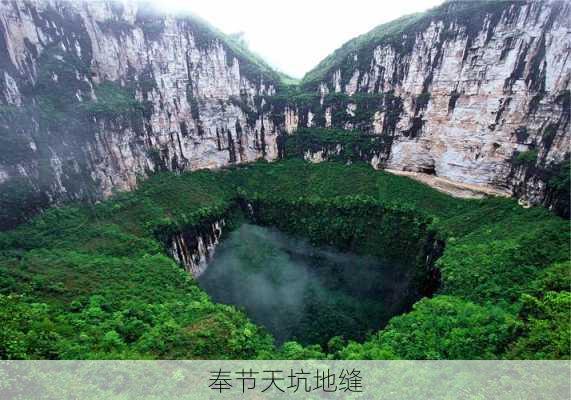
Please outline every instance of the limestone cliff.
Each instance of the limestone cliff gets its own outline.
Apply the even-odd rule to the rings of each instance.
[[[5,0],[0,2],[0,228],[11,226],[49,204],[78,199],[100,200],[115,191],[133,189],[138,179],[160,170],[178,171],[218,167],[262,158],[272,160],[285,155],[289,138],[299,135],[295,152],[315,161],[332,157],[367,160],[377,168],[425,172],[460,183],[490,187],[534,203],[543,203],[569,212],[569,199],[559,193],[566,181],[552,184],[556,171],[568,169],[563,162],[569,154],[571,94],[571,4],[565,1],[450,1],[425,13],[401,18],[347,43],[307,74],[300,86],[285,87],[276,72],[231,40],[193,16],[164,15],[143,4],[131,1]],[[301,128],[342,128],[342,133],[310,132],[301,139]],[[354,135],[358,138],[349,152],[343,145]],[[329,134],[324,146],[308,142]]]
[[[570,126],[571,34],[571,3],[561,1],[482,1],[462,2],[450,1],[430,11],[394,21],[348,43],[326,59],[305,77],[302,86],[304,93],[314,93],[314,97],[301,96],[284,106],[286,128],[291,133],[299,127],[317,126],[356,129],[383,137],[390,145],[383,145],[370,159],[375,166],[434,174],[461,183],[490,186],[535,203],[550,200],[547,186],[553,169],[569,155]]]
[[[138,179],[158,170],[182,170],[217,167],[264,158],[272,160],[277,157],[276,128],[254,102],[257,97],[275,94],[278,75],[244,50],[195,17],[161,15],[147,5],[133,2],[42,0],[0,1],[0,191],[7,196],[27,196],[32,208],[55,202],[83,198],[100,199],[114,191],[134,188]]]

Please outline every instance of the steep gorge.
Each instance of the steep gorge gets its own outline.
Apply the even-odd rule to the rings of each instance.
[[[312,93],[285,107],[287,132],[292,132],[301,127],[331,127],[349,130],[356,129],[368,134],[368,150],[358,149],[374,166],[433,174],[456,182],[491,187],[535,204],[545,202],[552,171],[569,155],[571,99],[570,95],[571,69],[571,4],[563,1],[487,1],[462,2],[450,1],[425,13],[405,17],[380,27],[347,43],[306,75],[301,85],[303,93]],[[305,157],[321,159],[324,151],[335,156],[340,153],[343,140],[320,149],[318,145]]]
[[[47,205],[75,199],[101,200],[116,190],[131,190],[139,179],[161,170],[179,171],[218,167],[261,159],[272,160],[286,156],[287,143],[303,128],[337,128],[345,130],[343,142],[329,136],[325,148],[320,141],[299,145],[302,154],[317,161],[342,152],[349,134],[350,158],[364,159],[376,167],[429,173],[462,183],[491,187],[534,204],[542,203],[569,212],[568,202],[551,181],[568,168],[571,71],[571,6],[565,1],[448,2],[428,12],[396,20],[348,43],[310,72],[298,87],[285,85],[280,75],[231,40],[193,16],[164,15],[140,2],[72,2],[65,0],[5,0],[0,3],[0,213],[3,227],[10,227]]]
[[[163,16],[148,5],[131,2],[38,1],[3,1],[0,5],[0,47],[2,76],[0,80],[0,182],[3,191],[16,192],[15,186],[25,186],[27,190],[20,190],[40,204],[87,198],[95,201],[108,196],[114,191],[134,189],[138,179],[159,170],[177,171],[216,167],[263,158],[271,160],[277,157],[277,129],[254,103],[256,96],[274,94],[278,80],[277,74],[200,20],[192,16]]]

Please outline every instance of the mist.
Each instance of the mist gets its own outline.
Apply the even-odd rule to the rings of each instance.
[[[369,333],[383,327],[390,317],[406,310],[414,300],[413,275],[411,268],[394,265],[371,258],[336,251],[330,248],[317,248],[302,240],[296,239],[274,229],[252,225],[244,224],[229,235],[219,246],[213,259],[205,273],[200,276],[199,283],[216,302],[235,305],[243,309],[253,321],[265,327],[276,339],[278,343],[290,340],[296,340],[304,344],[317,344],[326,345],[330,338],[340,335],[346,339],[362,339]]]
[[[252,51],[258,54],[273,67],[296,78],[300,78],[336,49],[352,38],[365,33],[377,26],[411,13],[421,12],[441,4],[444,0],[403,0],[396,2],[365,0],[352,1],[350,5],[321,0],[306,1],[300,0],[291,0],[285,3],[277,3],[260,0],[252,0],[245,2],[231,2],[220,0],[194,0],[190,2],[182,2],[178,0],[150,0],[160,9],[173,12],[190,11],[202,17],[227,34],[240,32]]]

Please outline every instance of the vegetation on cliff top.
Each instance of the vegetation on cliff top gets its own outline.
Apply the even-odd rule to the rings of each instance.
[[[323,60],[303,77],[301,84],[306,90],[315,89],[320,82],[327,80],[337,69],[348,70],[359,64],[364,70],[369,67],[374,48],[380,45],[389,44],[398,52],[411,49],[417,34],[427,28],[429,24],[436,20],[441,20],[447,22],[455,22],[465,27],[467,33],[471,34],[477,29],[482,29],[484,18],[490,14],[497,18],[500,13],[517,1],[483,0],[474,1],[448,1],[441,5],[421,13],[411,14],[379,26],[368,32],[349,41]],[[342,79],[349,79],[352,72],[348,74],[342,74]]]
[[[201,47],[210,45],[214,41],[218,41],[227,47],[230,51],[231,55],[235,56],[240,62],[241,71],[254,82],[258,82],[262,77],[267,81],[272,82],[277,85],[286,84],[290,84],[296,81],[292,78],[278,71],[272,67],[257,54],[250,50],[245,42],[231,35],[227,35],[222,32],[203,19],[193,14],[189,14],[184,18],[188,18],[192,23],[191,28],[195,34],[197,39],[197,45]]]
[[[509,199],[462,200],[452,198],[406,178],[375,171],[366,164],[323,163],[315,166],[296,159],[272,164],[262,163],[217,171],[200,171],[182,174],[158,174],[142,184],[136,192],[121,194],[96,206],[70,206],[50,210],[29,223],[0,235],[0,358],[454,358],[569,358],[569,315],[565,311],[568,304],[569,256],[569,223],[540,208],[523,209]],[[360,228],[343,209],[379,203],[388,217],[397,209],[409,214],[413,224],[430,219],[428,228],[447,244],[438,264],[443,285],[435,297],[421,300],[410,313],[393,318],[387,327],[361,344],[336,338],[325,348],[288,343],[277,349],[270,336],[233,307],[213,303],[188,275],[165,254],[164,239],[171,233],[226,214],[237,197],[290,209],[300,220],[267,209],[267,222],[316,241],[329,241],[325,225],[305,212],[325,201],[345,216],[343,222],[331,216],[329,224],[344,233],[337,245],[348,244]]]
[[[176,18],[182,21],[187,21],[189,29],[193,32],[197,47],[202,49],[210,47],[213,43],[218,42],[229,50],[230,56],[234,56],[239,60],[241,72],[250,79],[253,83],[257,83],[262,79],[267,82],[277,85],[297,83],[297,81],[272,67],[261,57],[250,49],[245,41],[234,35],[229,35],[224,33],[202,18],[194,14],[186,12],[177,14]],[[154,9],[152,4],[142,7],[139,16],[139,21],[162,21],[164,17],[160,11]],[[230,62],[231,58],[226,61]]]

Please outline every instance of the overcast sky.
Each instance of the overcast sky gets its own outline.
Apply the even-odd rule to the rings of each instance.
[[[159,7],[169,10],[175,10],[182,7],[199,15],[224,32],[231,33],[243,31],[250,48],[274,67],[294,77],[300,78],[331,52],[353,37],[366,32],[378,25],[395,19],[403,15],[425,10],[440,4],[443,0],[288,0],[154,0]]]

